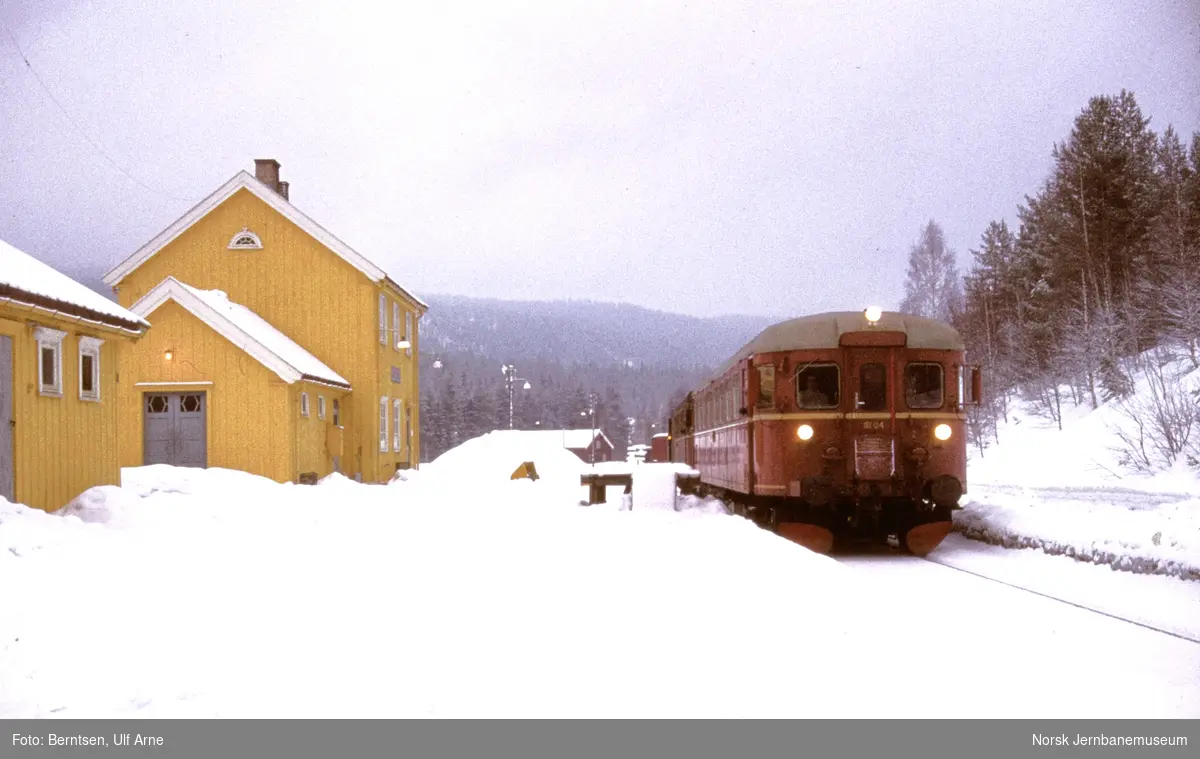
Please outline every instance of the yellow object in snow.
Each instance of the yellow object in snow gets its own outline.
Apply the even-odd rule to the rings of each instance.
[[[513,480],[524,478],[528,478],[535,481],[539,478],[533,461],[527,461],[520,464],[510,477]]]

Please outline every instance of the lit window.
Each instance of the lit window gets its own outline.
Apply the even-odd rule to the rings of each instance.
[[[387,300],[385,295],[381,294],[379,296],[379,340],[381,344],[386,344],[387,340]]]
[[[326,404],[325,399],[323,395],[318,395],[318,419],[326,419]]]
[[[38,347],[38,367],[39,391],[41,395],[61,397],[63,392],[62,377],[62,343],[67,333],[62,331],[44,327],[38,327],[33,331]]]
[[[388,396],[383,396],[380,400],[379,427],[379,450],[382,452],[388,452]]]
[[[82,401],[100,401],[100,347],[104,341],[98,338],[81,336],[79,340],[79,396]]]
[[[307,392],[300,392],[300,411],[301,415],[307,417],[310,415],[309,404],[309,397]]]
[[[392,443],[393,451],[398,452],[401,450],[401,399],[393,399],[393,415],[392,422],[393,426],[392,439]]]
[[[262,244],[260,239],[255,233],[244,227],[241,231],[235,234],[230,240],[228,245],[228,249],[233,250],[251,250],[262,249]]]

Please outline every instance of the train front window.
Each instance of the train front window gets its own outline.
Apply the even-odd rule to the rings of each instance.
[[[758,390],[758,394],[756,405],[759,408],[770,408],[774,406],[774,366],[769,364],[757,367],[759,377]]]
[[[941,365],[936,363],[911,363],[906,366],[905,373],[905,381],[906,399],[908,407],[912,409],[933,409],[940,408],[943,404],[943,390],[944,386],[943,369]]]
[[[859,372],[859,389],[858,406],[861,411],[881,411],[886,409],[887,403],[887,380],[885,366],[879,363],[868,363],[861,366]]]
[[[796,375],[797,404],[802,409],[821,409],[836,408],[840,401],[839,366],[831,364],[805,365]]]

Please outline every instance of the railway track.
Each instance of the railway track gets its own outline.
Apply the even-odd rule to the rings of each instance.
[[[919,560],[955,571],[970,575],[992,582],[1071,606],[1086,611],[1186,641],[1200,645],[1200,638],[1181,633],[1107,611],[1102,610],[1055,595],[1003,580],[984,574],[942,562],[930,557],[921,557]]]

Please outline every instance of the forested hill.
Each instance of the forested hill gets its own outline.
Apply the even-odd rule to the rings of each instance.
[[[699,318],[661,312],[630,305],[580,301],[509,301],[440,295],[425,297],[431,308],[421,322],[422,459],[427,461],[468,438],[508,425],[508,399],[501,366],[513,363],[518,376],[531,383],[529,391],[518,381],[514,395],[514,428],[588,427],[590,423],[588,395],[597,394],[596,422],[622,451],[629,442],[645,442],[662,428],[672,402],[775,319],[768,317],[731,316]]]

